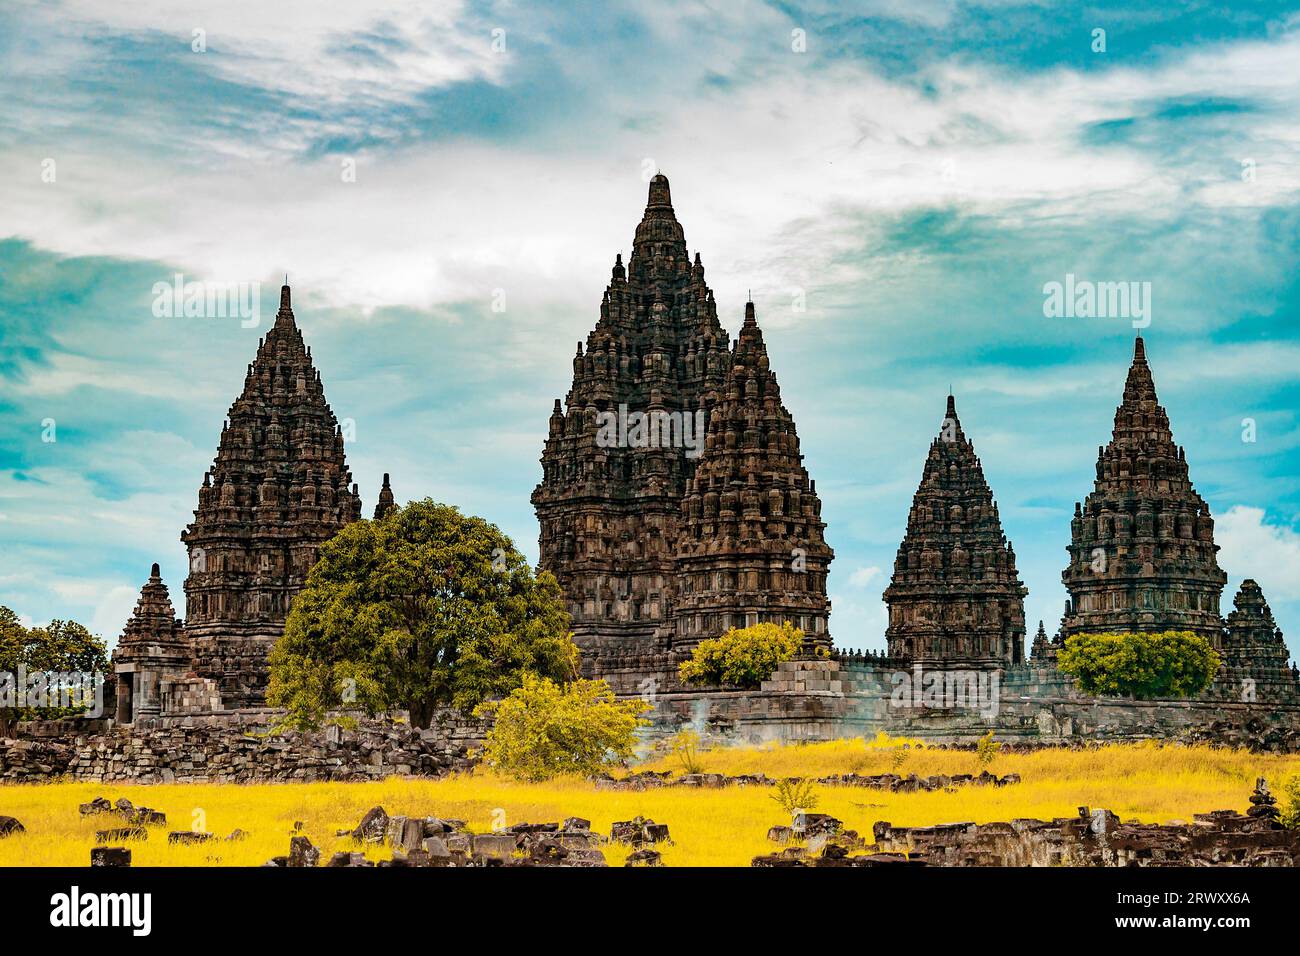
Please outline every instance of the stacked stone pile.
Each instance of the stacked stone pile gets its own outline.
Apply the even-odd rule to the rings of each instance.
[[[47,740],[32,740],[0,739],[0,783],[25,782],[36,782],[65,774],[75,750],[66,743]]]
[[[74,779],[148,784],[181,782],[336,781],[376,779],[391,775],[439,776],[469,768],[473,764],[466,746],[438,729],[420,730],[397,724],[366,725],[356,731],[342,731],[336,727],[321,733],[271,734],[264,726],[207,724],[190,727],[179,726],[78,737],[71,743],[19,740],[0,740],[0,781],[34,781],[66,774]]]

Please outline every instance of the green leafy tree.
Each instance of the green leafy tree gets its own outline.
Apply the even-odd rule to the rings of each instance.
[[[728,685],[744,688],[756,688],[769,677],[779,664],[794,657],[803,644],[803,632],[786,621],[782,624],[762,623],[740,629],[732,628],[720,637],[701,641],[693,651],[692,657],[679,665],[679,675],[685,682],[698,685]]]
[[[9,680],[15,681],[20,667],[29,675],[40,672],[108,675],[109,665],[106,642],[75,621],[54,619],[45,627],[26,629],[11,608],[0,606],[0,673],[10,675]],[[31,708],[0,707],[0,736],[10,735],[17,720],[41,718],[46,719],[84,714],[87,708],[83,706]],[[78,681],[78,691],[83,689]]]
[[[270,654],[269,704],[286,709],[285,724],[303,729],[320,726],[330,709],[359,708],[370,713],[406,708],[415,727],[427,727],[438,707],[449,705],[467,712],[486,699],[507,695],[529,674],[565,679],[576,675],[577,650],[569,633],[570,622],[554,578],[546,571],[536,576],[505,534],[481,518],[463,515],[458,509],[426,499],[392,511],[380,520],[351,522],[324,545],[302,591],[294,598],[283,635]]]
[[[44,628],[35,628],[30,631],[30,650],[27,662],[28,669],[38,669],[50,671],[72,671],[84,673],[106,673],[109,667],[109,660],[105,641],[91,633],[87,628],[75,621],[65,621],[56,619]]]
[[[15,612],[4,606],[0,606],[0,674],[16,675],[17,669],[25,660],[28,637],[27,629],[21,624]],[[15,708],[0,706],[0,737],[10,737],[13,732],[12,725],[18,718]]]
[[[578,680],[565,685],[529,673],[518,688],[502,701],[483,702],[475,711],[476,716],[496,719],[486,738],[483,756],[488,765],[519,780],[536,782],[564,775],[589,775],[632,757],[638,727],[648,723],[639,716],[652,706],[641,698],[619,701],[605,681]]]
[[[1068,638],[1058,656],[1058,666],[1064,672],[1073,676],[1079,689],[1091,695],[1106,696],[1130,696],[1140,699],[1192,696],[1209,686],[1220,666],[1220,657],[1208,640],[1191,632],[1170,631],[1157,633],[1114,633],[1080,634]]]

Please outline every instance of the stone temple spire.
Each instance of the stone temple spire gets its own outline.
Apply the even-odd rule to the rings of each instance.
[[[1044,663],[1050,656],[1050,642],[1047,634],[1045,630],[1044,622],[1040,620],[1038,625],[1038,629],[1033,640],[1031,652],[1032,659],[1037,663]]]
[[[390,477],[388,473],[384,473],[382,485],[378,500],[373,516],[375,520],[381,519],[396,507],[395,498],[390,485]]]
[[[135,608],[119,640],[119,645],[141,642],[152,642],[181,640],[180,630],[181,626],[175,614],[166,585],[162,582],[159,564],[153,563],[149,578],[143,586]]]
[[[1159,403],[1143,340],[1139,337],[1115,419],[1112,440],[1099,450],[1094,489],[1082,504],[1077,504],[1071,526],[1070,565],[1061,575],[1070,595],[1057,641],[1082,632],[1190,630],[1219,643],[1222,627],[1219,603],[1226,576],[1218,564],[1209,507],[1192,486],[1184,450],[1175,444],[1166,411]]]
[[[681,499],[697,462],[681,442],[639,442],[631,428],[617,430],[630,440],[597,440],[603,415],[627,421],[655,415],[654,421],[692,422],[716,400],[731,363],[728,335],[721,325],[700,256],[690,257],[665,175],[653,177],[629,258],[615,256],[594,327],[573,358],[573,380],[565,400],[550,409],[541,480],[532,497],[540,525],[540,566],[556,575],[568,604],[576,640],[590,658],[597,648],[657,640],[669,624]]]
[[[676,567],[682,587],[677,606],[674,645],[683,649],[735,627],[763,622],[790,623],[802,629],[809,644],[829,645],[826,576],[834,551],[825,543],[820,501],[803,463],[793,418],[782,403],[776,376],[771,370],[766,346],[750,301],[720,398],[710,415],[705,446],[682,503],[682,529]]]
[[[1227,628],[1222,647],[1223,669],[1221,677],[1231,684],[1250,680],[1259,684],[1290,685],[1294,683],[1288,663],[1288,651],[1281,631],[1277,626],[1259,585],[1253,579],[1245,579],[1234,599],[1234,610],[1227,615]]]
[[[219,681],[224,699],[240,705],[258,704],[265,681],[265,653],[281,633],[291,599],[299,591],[322,543],[360,515],[361,505],[346,462],[342,430],[325,397],[322,383],[293,315],[288,285],[282,288],[280,309],[247,371],[242,392],[229,409],[213,463],[200,488],[193,522],[181,535],[190,555],[190,574],[186,580],[187,632],[192,639],[218,642],[198,647],[200,675]]]
[[[1023,601],[1027,591],[1017,575],[1014,550],[1004,535],[997,507],[979,460],[958,419],[953,396],[949,395],[939,436],[932,441],[896,559],[891,582],[883,594],[890,615],[886,635],[890,656],[936,665],[1003,665],[1023,663],[1025,628]]]
[[[119,723],[134,723],[138,718],[158,715],[161,711],[161,682],[164,677],[178,676],[188,670],[191,662],[191,648],[176,617],[166,585],[162,582],[159,565],[154,562],[149,578],[143,586],[136,606],[113,652],[113,669],[117,682],[117,707],[116,718]]]

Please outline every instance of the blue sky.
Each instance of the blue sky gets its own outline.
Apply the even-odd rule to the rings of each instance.
[[[1097,446],[1106,442],[1136,333],[1129,318],[1046,318],[1043,285],[1066,278],[1152,283],[1148,358],[1198,488],[1215,513],[1230,597],[1243,576],[1259,580],[1293,646],[1300,637],[1300,334],[1300,15],[1284,6],[1183,3],[1132,11],[1119,4],[880,2],[623,4],[62,2],[0,14],[0,600],[34,623],[74,616],[110,638],[120,631],[152,561],[159,561],[182,615],[183,528],[260,334],[230,318],[156,318],[150,310],[156,281],[260,282],[265,317],[287,270],[299,318],[337,415],[356,423],[347,454],[369,510],[387,470],[400,500],[430,495],[495,520],[535,559],[536,526],[529,503],[552,400],[568,389],[574,345],[593,326],[615,252],[628,251],[652,172],[667,173],[691,251],[700,251],[726,327],[737,330],[749,289],[821,496],[832,547],[832,634],[843,647],[883,647],[882,592],[949,385],[990,480],[1029,591],[1027,617],[1055,628],[1065,595],[1060,582],[1073,505],[1090,491]]]

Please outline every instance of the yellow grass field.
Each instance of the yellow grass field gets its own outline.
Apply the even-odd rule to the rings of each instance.
[[[765,838],[769,826],[790,821],[766,787],[670,788],[633,792],[599,791],[583,779],[524,785],[482,771],[438,780],[399,778],[370,783],[133,786],[72,782],[0,786],[0,814],[18,817],[28,832],[0,840],[0,866],[86,866],[96,830],[122,824],[116,816],[79,817],[77,805],[100,795],[165,811],[169,825],[151,829],[148,841],[132,844],[134,866],[255,866],[286,852],[295,820],[327,859],[333,851],[358,848],[335,830],[354,827],[368,808],[380,804],[391,814],[465,819],[476,832],[491,831],[493,823],[548,822],[571,816],[590,818],[596,831],[608,834],[611,823],[640,814],[669,825],[674,844],[660,848],[668,866],[747,866],[753,856],[775,849]],[[1126,821],[1164,822],[1215,809],[1245,810],[1256,776],[1267,776],[1276,793],[1284,777],[1300,772],[1300,755],[1280,756],[1212,748],[1130,743],[1083,751],[1053,750],[997,756],[990,769],[997,774],[1020,773],[1023,783],[1001,788],[966,786],[950,792],[891,793],[852,787],[818,786],[819,811],[831,813],[869,838],[873,821],[884,819],[902,825],[1074,815],[1079,805],[1110,808]],[[704,771],[814,777],[838,773],[969,774],[980,770],[975,753],[930,749],[910,750],[902,766],[894,767],[897,749],[877,741],[847,740],[813,745],[710,750],[700,755]],[[165,836],[169,830],[204,829],[223,837],[238,827],[250,834],[245,841],[169,847]],[[631,848],[615,845],[605,848],[610,865],[620,865]],[[679,769],[672,758],[662,758],[635,769]],[[370,848],[367,854],[376,861],[390,856],[388,848]]]

